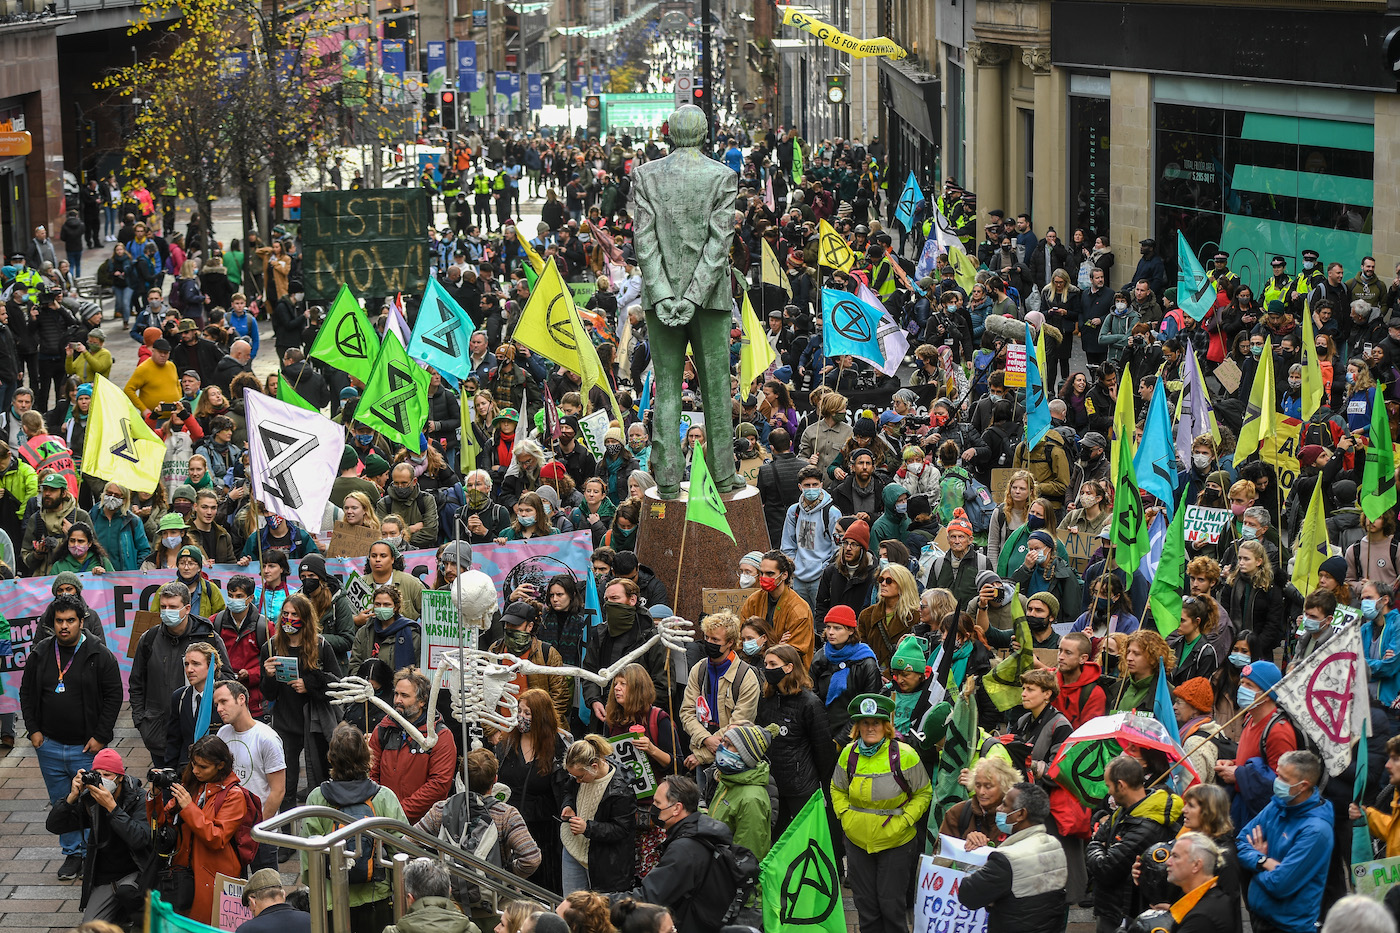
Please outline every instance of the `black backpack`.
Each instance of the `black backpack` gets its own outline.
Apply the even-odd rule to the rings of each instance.
[[[701,838],[696,838],[710,853],[710,859],[701,871],[701,879],[696,891],[700,892],[709,890],[707,883],[715,872],[727,888],[734,892],[729,899],[696,899],[689,905],[695,921],[694,926],[700,929],[714,930],[731,923],[737,918],[757,884],[760,867],[759,860],[748,848],[735,844],[713,844]]]

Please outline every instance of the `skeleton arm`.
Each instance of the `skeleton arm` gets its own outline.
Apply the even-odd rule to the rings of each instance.
[[[683,650],[686,644],[693,640],[691,622],[677,616],[672,616],[660,621],[656,633],[613,664],[595,673],[578,667],[540,665],[526,659],[518,659],[510,655],[502,656],[501,661],[510,665],[512,671],[529,675],[560,675],[586,679],[607,690],[614,678],[630,664],[639,660],[660,641],[668,650],[675,649]]]

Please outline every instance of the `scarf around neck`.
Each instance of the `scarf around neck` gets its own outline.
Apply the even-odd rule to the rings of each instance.
[[[856,662],[868,658],[875,659],[874,651],[863,642],[851,642],[840,648],[833,648],[829,643],[824,649],[827,659],[837,665],[832,674],[825,700],[826,705],[830,706],[844,691],[848,681],[851,668]]]

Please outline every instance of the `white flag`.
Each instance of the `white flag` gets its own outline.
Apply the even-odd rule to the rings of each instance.
[[[248,388],[245,392],[245,408],[251,465],[253,496],[271,513],[296,523],[314,535],[321,533],[323,518],[345,445],[344,428],[323,415],[284,403]]]
[[[1367,669],[1359,626],[1348,624],[1306,658],[1295,663],[1275,688],[1275,700],[1296,725],[1318,746],[1329,774],[1338,775],[1350,764],[1352,747],[1363,735],[1363,727],[1369,716]]]
[[[857,294],[861,301],[881,310],[882,316],[876,330],[876,336],[884,356],[884,361],[866,360],[888,376],[896,375],[908,351],[909,340],[907,332],[895,322],[892,316],[885,308],[878,296],[863,283],[859,285]]]
[[[963,249],[962,243],[951,223],[932,200],[931,205],[934,213],[931,237],[937,240],[940,253],[948,253],[951,247]]]
[[[1183,386],[1179,397],[1176,415],[1177,421],[1175,444],[1177,452],[1183,464],[1190,465],[1194,438],[1204,434],[1211,434],[1218,444],[1220,439],[1218,429],[1214,426],[1213,410],[1194,349],[1188,342],[1181,372]]]

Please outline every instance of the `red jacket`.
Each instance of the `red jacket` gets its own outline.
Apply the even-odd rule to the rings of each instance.
[[[242,628],[237,628],[231,612],[226,609],[215,614],[211,623],[220,636],[228,654],[231,667],[235,674],[246,671],[247,677],[243,682],[249,691],[249,711],[255,718],[263,714],[264,700],[260,685],[263,673],[263,666],[260,655],[261,648],[268,638],[268,623],[256,612],[250,610]]]
[[[431,750],[426,752],[406,736],[399,724],[387,715],[371,734],[370,745],[372,760],[370,778],[395,792],[410,823],[417,823],[434,804],[451,796],[456,771],[457,751],[452,733],[434,716],[437,741]]]
[[[1100,666],[1094,662],[1088,662],[1082,668],[1078,679],[1072,684],[1064,683],[1062,672],[1056,671],[1056,679],[1060,689],[1052,705],[1069,719],[1075,730],[1094,717],[1103,715],[1106,707],[1106,694],[1097,682],[1101,675]]]

